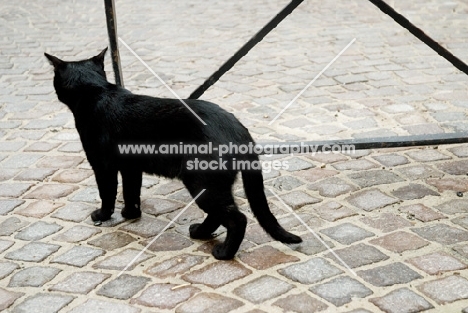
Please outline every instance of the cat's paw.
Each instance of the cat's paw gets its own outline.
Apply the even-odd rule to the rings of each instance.
[[[91,218],[94,222],[101,221],[101,222],[104,221],[108,220],[111,218],[112,212],[109,213],[105,212],[104,213],[102,209],[99,209],[94,211],[91,214]]]
[[[198,223],[190,225],[189,230],[190,237],[193,239],[199,239],[203,240],[205,239],[209,239],[213,238],[213,235],[204,231],[203,230],[200,223]]]
[[[212,254],[216,259],[221,260],[230,260],[234,258],[236,251],[233,252],[224,245],[224,243],[220,243],[215,245],[212,250]]]
[[[121,216],[127,219],[133,219],[140,218],[141,216],[141,211],[142,210],[133,208],[131,209],[125,208],[121,210]]]

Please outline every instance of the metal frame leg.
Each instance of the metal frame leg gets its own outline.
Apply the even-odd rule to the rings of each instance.
[[[106,16],[107,28],[109,37],[111,52],[113,68],[115,77],[115,82],[118,86],[124,87],[122,72],[121,70],[120,57],[118,46],[117,25],[115,7],[114,0],[104,0]]]

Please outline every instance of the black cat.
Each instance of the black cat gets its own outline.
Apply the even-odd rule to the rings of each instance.
[[[258,154],[224,154],[222,160],[226,161],[227,170],[191,170],[187,168],[187,162],[196,160],[219,161],[218,153],[206,154],[177,154],[127,155],[119,153],[118,144],[188,144],[205,145],[211,141],[213,147],[225,144],[247,145],[254,142],[247,129],[232,115],[215,104],[200,100],[185,100],[186,104],[202,119],[208,124],[204,126],[178,99],[165,99],[133,94],[129,91],[107,81],[104,69],[104,58],[107,48],[98,55],[89,59],[73,62],[67,62],[45,53],[45,55],[54,67],[54,86],[59,100],[68,106],[73,114],[85,153],[94,171],[102,203],[102,207],[91,214],[93,221],[106,221],[113,215],[117,189],[117,176],[119,170],[122,177],[125,206],[121,213],[123,217],[131,219],[140,217],[140,192],[143,172],[181,180],[194,198],[205,188],[207,190],[195,200],[199,207],[207,213],[206,219],[200,224],[193,224],[190,228],[190,237],[198,239],[208,239],[221,224],[228,230],[225,242],[214,246],[212,253],[216,259],[230,259],[234,257],[244,237],[247,221],[246,217],[237,208],[232,193],[232,187],[238,171],[232,165],[233,159],[258,162]],[[273,238],[285,243],[300,243],[301,238],[288,232],[281,227],[269,209],[265,194],[261,169],[241,170],[245,193],[252,209],[260,224]]]

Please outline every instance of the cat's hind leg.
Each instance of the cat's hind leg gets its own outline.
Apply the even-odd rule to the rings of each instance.
[[[127,169],[125,170],[121,170],[122,179],[123,187],[123,195],[125,206],[123,210],[122,208],[121,214],[124,218],[129,219],[133,219],[141,217],[140,200],[140,195],[142,183],[142,172],[138,170],[131,170]]]
[[[241,243],[244,237],[247,223],[247,219],[245,215],[238,210],[231,193],[230,186],[225,188],[218,187],[212,188],[207,187],[205,192],[196,200],[197,205],[208,214],[207,218],[200,224],[193,224],[190,228],[190,236],[195,239],[206,239],[211,237],[213,232],[221,225],[227,228],[227,233],[224,243],[216,244],[211,252],[215,258],[221,260],[225,260],[232,259],[238,250]],[[193,187],[187,186],[192,195],[196,195],[198,190],[193,190]]]
[[[245,215],[239,211],[233,200],[232,204],[220,208],[221,223],[227,230],[226,240],[222,243],[215,245],[212,251],[213,256],[217,259],[222,260],[228,260],[233,258],[237,252],[243,240],[246,231],[247,219]]]
[[[189,229],[190,237],[194,239],[199,239],[203,240],[205,239],[209,239],[213,237],[213,234],[218,228],[221,224],[219,217],[213,213],[210,213],[205,219],[202,223],[197,223],[190,225]]]

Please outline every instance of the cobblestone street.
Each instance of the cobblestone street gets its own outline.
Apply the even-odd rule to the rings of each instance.
[[[120,183],[116,210],[112,219],[96,227],[89,216],[100,204],[95,178],[81,145],[71,112],[58,100],[53,87],[53,69],[42,53],[47,52],[65,60],[77,60],[97,55],[108,43],[103,1],[0,1],[0,137],[0,310],[10,313],[89,312],[265,313],[468,312],[468,194],[468,144],[356,151],[351,153],[277,155],[261,159],[287,161],[290,168],[264,173],[265,189],[272,210],[286,230],[302,236],[304,243],[287,246],[268,237],[250,211],[240,179],[235,185],[236,202],[248,218],[247,234],[233,261],[217,261],[211,254],[211,247],[225,237],[225,228],[219,228],[213,241],[200,241],[189,238],[189,225],[203,220],[205,214],[193,203],[164,233],[160,233],[192,199],[182,183],[148,175],[143,178],[141,219],[130,221],[122,218],[123,198]],[[201,98],[216,103],[239,118],[258,142],[310,141],[435,134],[468,131],[468,78],[367,1],[305,1]],[[115,0],[119,36],[176,92],[184,99],[289,2],[276,0],[201,1]],[[389,4],[466,63],[468,60],[468,3],[464,1],[387,0]],[[159,97],[174,97],[123,45],[119,45],[125,87],[134,92]],[[269,124],[354,37],[355,41],[273,124]],[[114,78],[109,52],[106,56],[106,69],[109,80]],[[122,270],[157,236],[160,235],[123,274]],[[290,212],[289,207],[307,224],[308,229]]]

